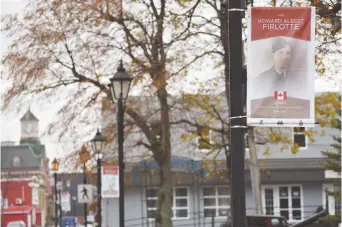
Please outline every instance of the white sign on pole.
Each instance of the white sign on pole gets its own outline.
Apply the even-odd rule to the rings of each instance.
[[[91,203],[93,199],[93,185],[89,184],[81,184],[79,185],[78,186],[78,203]]]
[[[62,210],[67,212],[70,211],[71,211],[70,195],[69,192],[63,192],[61,195],[61,204]]]
[[[247,125],[261,127],[315,127],[315,92],[314,88],[315,64],[315,13],[316,9],[313,7],[253,7],[248,9],[248,20],[247,25],[248,29],[247,78]]]
[[[102,198],[119,198],[119,173],[118,166],[103,166],[102,169]]]
[[[58,191],[62,191],[63,189],[63,182],[59,181],[58,181],[56,185],[56,187]]]

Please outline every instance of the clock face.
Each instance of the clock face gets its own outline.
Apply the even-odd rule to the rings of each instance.
[[[33,130],[33,125],[32,124],[28,124],[24,126],[24,129],[26,133],[31,133]]]

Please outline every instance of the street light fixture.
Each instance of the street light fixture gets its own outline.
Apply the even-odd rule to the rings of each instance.
[[[123,67],[122,61],[120,61],[119,68],[118,66],[117,71],[114,76],[110,79],[111,83],[109,86],[112,100],[114,104],[116,99],[117,101],[118,110],[117,114],[118,136],[119,173],[119,212],[120,216],[119,220],[119,226],[124,227],[125,218],[124,209],[124,179],[123,144],[124,140],[123,131],[124,127],[123,123],[124,119],[124,114],[123,101],[127,99],[131,84],[133,78],[128,75]]]
[[[126,72],[123,66],[122,60],[121,60],[118,69],[117,67],[117,71],[113,77],[113,78],[110,79],[111,82],[109,86],[112,97],[113,103],[117,98],[117,100],[122,99],[127,99],[130,88],[130,86],[132,79]]]
[[[96,135],[91,141],[93,146],[94,152],[96,152],[97,166],[97,198],[98,202],[97,203],[98,209],[97,217],[98,223],[98,227],[101,227],[102,225],[102,218],[101,201],[102,197],[101,199],[101,166],[102,152],[105,139],[103,135],[100,132],[98,128]]]
[[[58,206],[57,202],[58,198],[57,185],[57,173],[59,169],[59,164],[60,164],[58,160],[55,158],[52,163],[52,169],[54,172],[55,189],[54,193],[55,195],[55,227],[58,227]]]

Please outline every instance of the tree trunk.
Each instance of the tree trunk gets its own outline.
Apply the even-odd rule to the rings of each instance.
[[[160,166],[160,187],[158,197],[158,208],[156,216],[156,226],[159,227],[172,227],[172,219],[171,221],[172,213],[172,203],[173,199],[172,180],[172,173],[170,163],[171,162],[167,161]]]
[[[260,169],[257,160],[256,146],[254,137],[254,127],[248,127],[248,140],[249,148],[250,162],[251,186],[254,200],[255,204],[255,210],[256,214],[262,214],[262,202],[261,198],[262,198],[261,194],[260,175]]]
[[[160,104],[161,110],[160,114],[161,114],[160,124],[161,130],[160,142],[158,143],[161,145],[160,149],[154,152],[157,161],[159,165],[160,175],[160,186],[158,198],[158,207],[156,215],[156,227],[172,227],[172,206],[173,196],[172,181],[171,158],[171,153],[170,130],[169,107],[167,101],[168,94],[165,87],[166,83],[163,83],[163,87],[160,88],[157,92],[158,99]],[[164,77],[163,73],[160,77]]]

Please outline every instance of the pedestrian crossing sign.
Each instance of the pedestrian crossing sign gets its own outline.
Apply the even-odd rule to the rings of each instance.
[[[81,184],[79,185],[78,186],[78,203],[91,203],[93,200],[93,185],[89,184]]]

